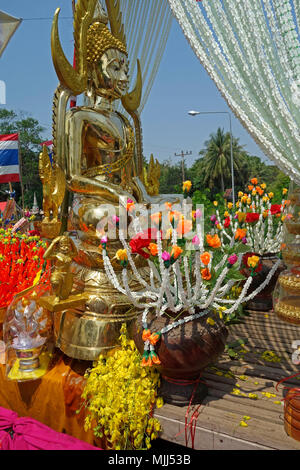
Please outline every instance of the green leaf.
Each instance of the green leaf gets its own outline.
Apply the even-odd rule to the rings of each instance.
[[[228,272],[228,274],[226,276],[227,279],[236,280],[245,280],[246,278],[245,276],[241,274],[239,270],[236,268],[232,267]]]

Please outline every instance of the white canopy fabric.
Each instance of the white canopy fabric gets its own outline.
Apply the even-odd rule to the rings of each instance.
[[[129,72],[131,79],[131,89],[136,75],[136,60],[140,59],[143,81],[143,92],[141,104],[139,108],[139,113],[141,113],[146,103],[158,71],[161,60],[164,52],[171,28],[173,16],[168,4],[167,0],[120,0],[120,9],[122,14],[127,42],[129,60],[130,64]]]
[[[300,0],[294,0],[181,0],[168,0],[170,7],[190,45],[234,113],[268,157],[275,162],[280,169],[291,177],[296,183],[300,185],[300,42],[299,38],[300,28]]]
[[[2,11],[0,11],[0,58],[2,54],[12,36],[13,35],[20,24],[22,20],[9,15],[6,13]]]

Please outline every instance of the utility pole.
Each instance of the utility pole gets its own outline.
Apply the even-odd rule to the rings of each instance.
[[[173,155],[178,156],[182,158],[182,180],[184,183],[185,179],[185,174],[184,165],[185,161],[184,160],[185,156],[187,156],[192,155],[192,151],[188,151],[184,153],[183,149],[180,154],[176,154],[176,153]]]

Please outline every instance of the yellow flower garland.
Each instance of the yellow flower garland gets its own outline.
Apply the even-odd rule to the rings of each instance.
[[[157,389],[160,385],[159,374],[154,368],[141,368],[141,357],[133,341],[129,339],[126,328],[126,324],[122,324],[120,340],[121,347],[115,351],[107,358],[100,356],[93,368],[86,373],[87,382],[83,394],[84,404],[89,413],[85,420],[85,430],[90,429],[94,423],[94,436],[106,439],[108,446],[116,450],[133,450],[150,449],[152,440],[157,438],[161,429],[160,422],[152,416],[155,405],[160,408],[163,404],[162,399],[157,397]]]

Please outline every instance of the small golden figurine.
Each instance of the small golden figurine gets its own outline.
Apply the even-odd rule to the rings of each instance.
[[[71,238],[67,236],[60,236],[53,241],[44,254],[44,258],[46,259],[54,260],[55,269],[50,279],[51,284],[57,300],[64,300],[68,298],[72,290],[73,282],[73,273],[71,273],[70,268],[73,259],[78,253],[75,245]]]
[[[78,254],[76,247],[72,239],[66,235],[55,238],[44,254],[44,258],[47,260],[53,260],[54,266],[54,270],[50,277],[50,281],[54,295],[43,297],[38,299],[38,303],[42,306],[46,307],[50,312],[64,311],[66,308],[84,306],[87,297],[82,294],[72,294],[73,284],[73,274],[71,271],[71,265],[75,256]]]
[[[44,217],[41,226],[43,236],[47,238],[52,239],[59,235],[61,228],[61,222],[58,218],[59,213],[59,209],[63,201],[65,195],[66,183],[65,173],[61,169],[55,162],[52,167],[46,146],[44,145],[39,157],[39,173],[43,186],[43,207]]]
[[[144,170],[144,180],[145,186],[149,195],[151,196],[155,196],[159,195],[160,177],[161,172],[160,167],[158,160],[154,162],[154,158],[152,153],[150,159],[149,163],[148,172],[145,167]]]

